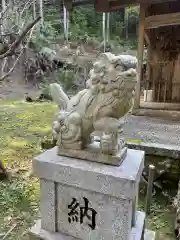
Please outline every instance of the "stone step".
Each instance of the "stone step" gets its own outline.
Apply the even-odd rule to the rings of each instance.
[[[53,233],[45,230],[41,228],[41,220],[38,220],[34,226],[31,229],[29,233],[29,240],[78,240],[78,239],[71,236],[68,236],[61,233]],[[145,229],[144,234],[144,239],[142,236],[142,239],[147,240],[155,240],[155,232],[147,229]],[[136,237],[138,237],[138,233],[137,235],[135,235],[130,239],[136,240],[140,240],[140,239]]]
[[[145,229],[144,236],[144,240],[155,240],[155,232],[147,229]]]
[[[149,155],[154,155],[158,156],[167,157],[179,160],[180,158],[180,147],[175,145],[166,144],[152,143],[151,142],[145,143],[143,142],[137,143],[130,140],[126,142],[128,143],[127,144],[128,148],[133,149],[145,151],[146,154]]]

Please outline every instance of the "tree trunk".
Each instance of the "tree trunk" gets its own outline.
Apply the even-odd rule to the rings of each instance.
[[[42,26],[44,22],[44,18],[43,7],[43,0],[39,0],[39,4],[40,14],[41,20],[41,24]]]
[[[124,11],[125,12],[124,17],[124,31],[125,39],[128,40],[128,27],[129,23],[128,25],[129,18],[127,8],[125,8]]]
[[[36,0],[33,0],[33,19],[36,19]]]
[[[1,14],[5,14],[4,15],[1,19],[1,35],[5,34],[4,33],[4,31],[6,27],[5,10],[6,12],[6,4],[5,0],[2,0],[1,3]]]

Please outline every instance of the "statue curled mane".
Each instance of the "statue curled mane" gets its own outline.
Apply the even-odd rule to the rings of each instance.
[[[111,53],[102,53],[99,57],[90,71],[89,78],[86,83],[87,88],[79,92],[70,99],[63,90],[61,86],[55,83],[50,85],[51,94],[55,102],[59,105],[60,109],[53,124],[53,135],[57,142],[58,148],[82,150],[92,141],[91,134],[95,131],[100,132],[101,137],[105,133],[111,135],[115,134],[119,126],[117,119],[125,115],[131,109],[133,98],[133,94],[135,86],[136,73],[135,69],[128,69],[123,65],[119,56],[116,56]]]

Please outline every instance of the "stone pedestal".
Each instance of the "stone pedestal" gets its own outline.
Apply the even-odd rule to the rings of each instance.
[[[36,157],[33,161],[33,170],[35,175],[40,178],[41,192],[41,200],[40,207],[42,220],[31,230],[31,239],[39,239],[54,240],[58,239],[65,240],[73,240],[77,239],[88,240],[125,240],[134,239],[139,240],[143,238],[144,220],[145,214],[137,211],[138,191],[140,178],[144,165],[144,151],[128,150],[127,155],[122,164],[118,167],[66,157],[57,156],[57,148],[53,148]]]

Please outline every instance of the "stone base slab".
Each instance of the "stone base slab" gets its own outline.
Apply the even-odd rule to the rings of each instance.
[[[61,233],[55,233],[47,231],[41,228],[41,220],[38,220],[34,226],[30,229],[29,234],[29,240],[80,240],[76,238],[73,238],[75,237],[65,235]],[[132,230],[129,237],[129,240],[143,240],[141,239],[148,240],[155,240],[155,232],[145,229],[145,232],[144,230],[144,226],[145,214],[142,212],[137,212],[136,224],[134,228]]]
[[[144,151],[146,155],[153,155],[158,156],[167,157],[179,160],[180,156],[180,147],[178,145],[174,145],[164,144],[147,142],[135,143],[131,142],[131,139],[128,143],[127,141],[127,145],[129,149],[134,149]]]
[[[53,148],[37,156],[33,161],[33,171],[36,176],[40,178],[41,194],[41,199],[40,204],[42,221],[40,226],[50,232],[60,232],[66,235],[85,240],[97,240],[101,239],[108,240],[112,239],[117,240],[127,240],[132,228],[132,224],[134,225],[138,199],[138,189],[140,179],[144,165],[144,151],[128,150],[126,157],[120,166],[113,166],[61,156],[57,156],[57,148]],[[72,212],[71,208],[74,203],[77,211],[75,212],[76,218],[69,218],[68,214]],[[84,206],[88,206],[88,214],[83,215]],[[83,221],[81,217],[83,216]]]
[[[41,220],[38,220],[34,226],[30,229],[29,234],[29,240],[77,240],[76,238],[59,233],[55,233],[47,231],[41,228]]]
[[[76,158],[89,161],[101,163],[109,165],[117,166],[121,166],[120,165],[125,158],[127,154],[127,147],[125,147],[119,150],[119,152],[115,155],[102,154],[100,151],[100,143],[98,142],[94,142],[94,143],[89,145],[86,149],[82,150],[66,149],[64,149],[60,147],[58,147],[58,155],[63,156],[69,157]]]
[[[41,154],[33,159],[33,174],[40,179],[44,179],[48,181],[59,183],[81,189],[111,196],[118,198],[125,199],[134,199],[135,195],[135,188],[139,183],[140,179],[144,166],[144,152],[142,151],[133,150],[127,149],[127,156],[119,167],[111,166],[88,161],[80,160],[75,158],[63,157],[57,155],[57,147],[54,148],[46,151]]]

